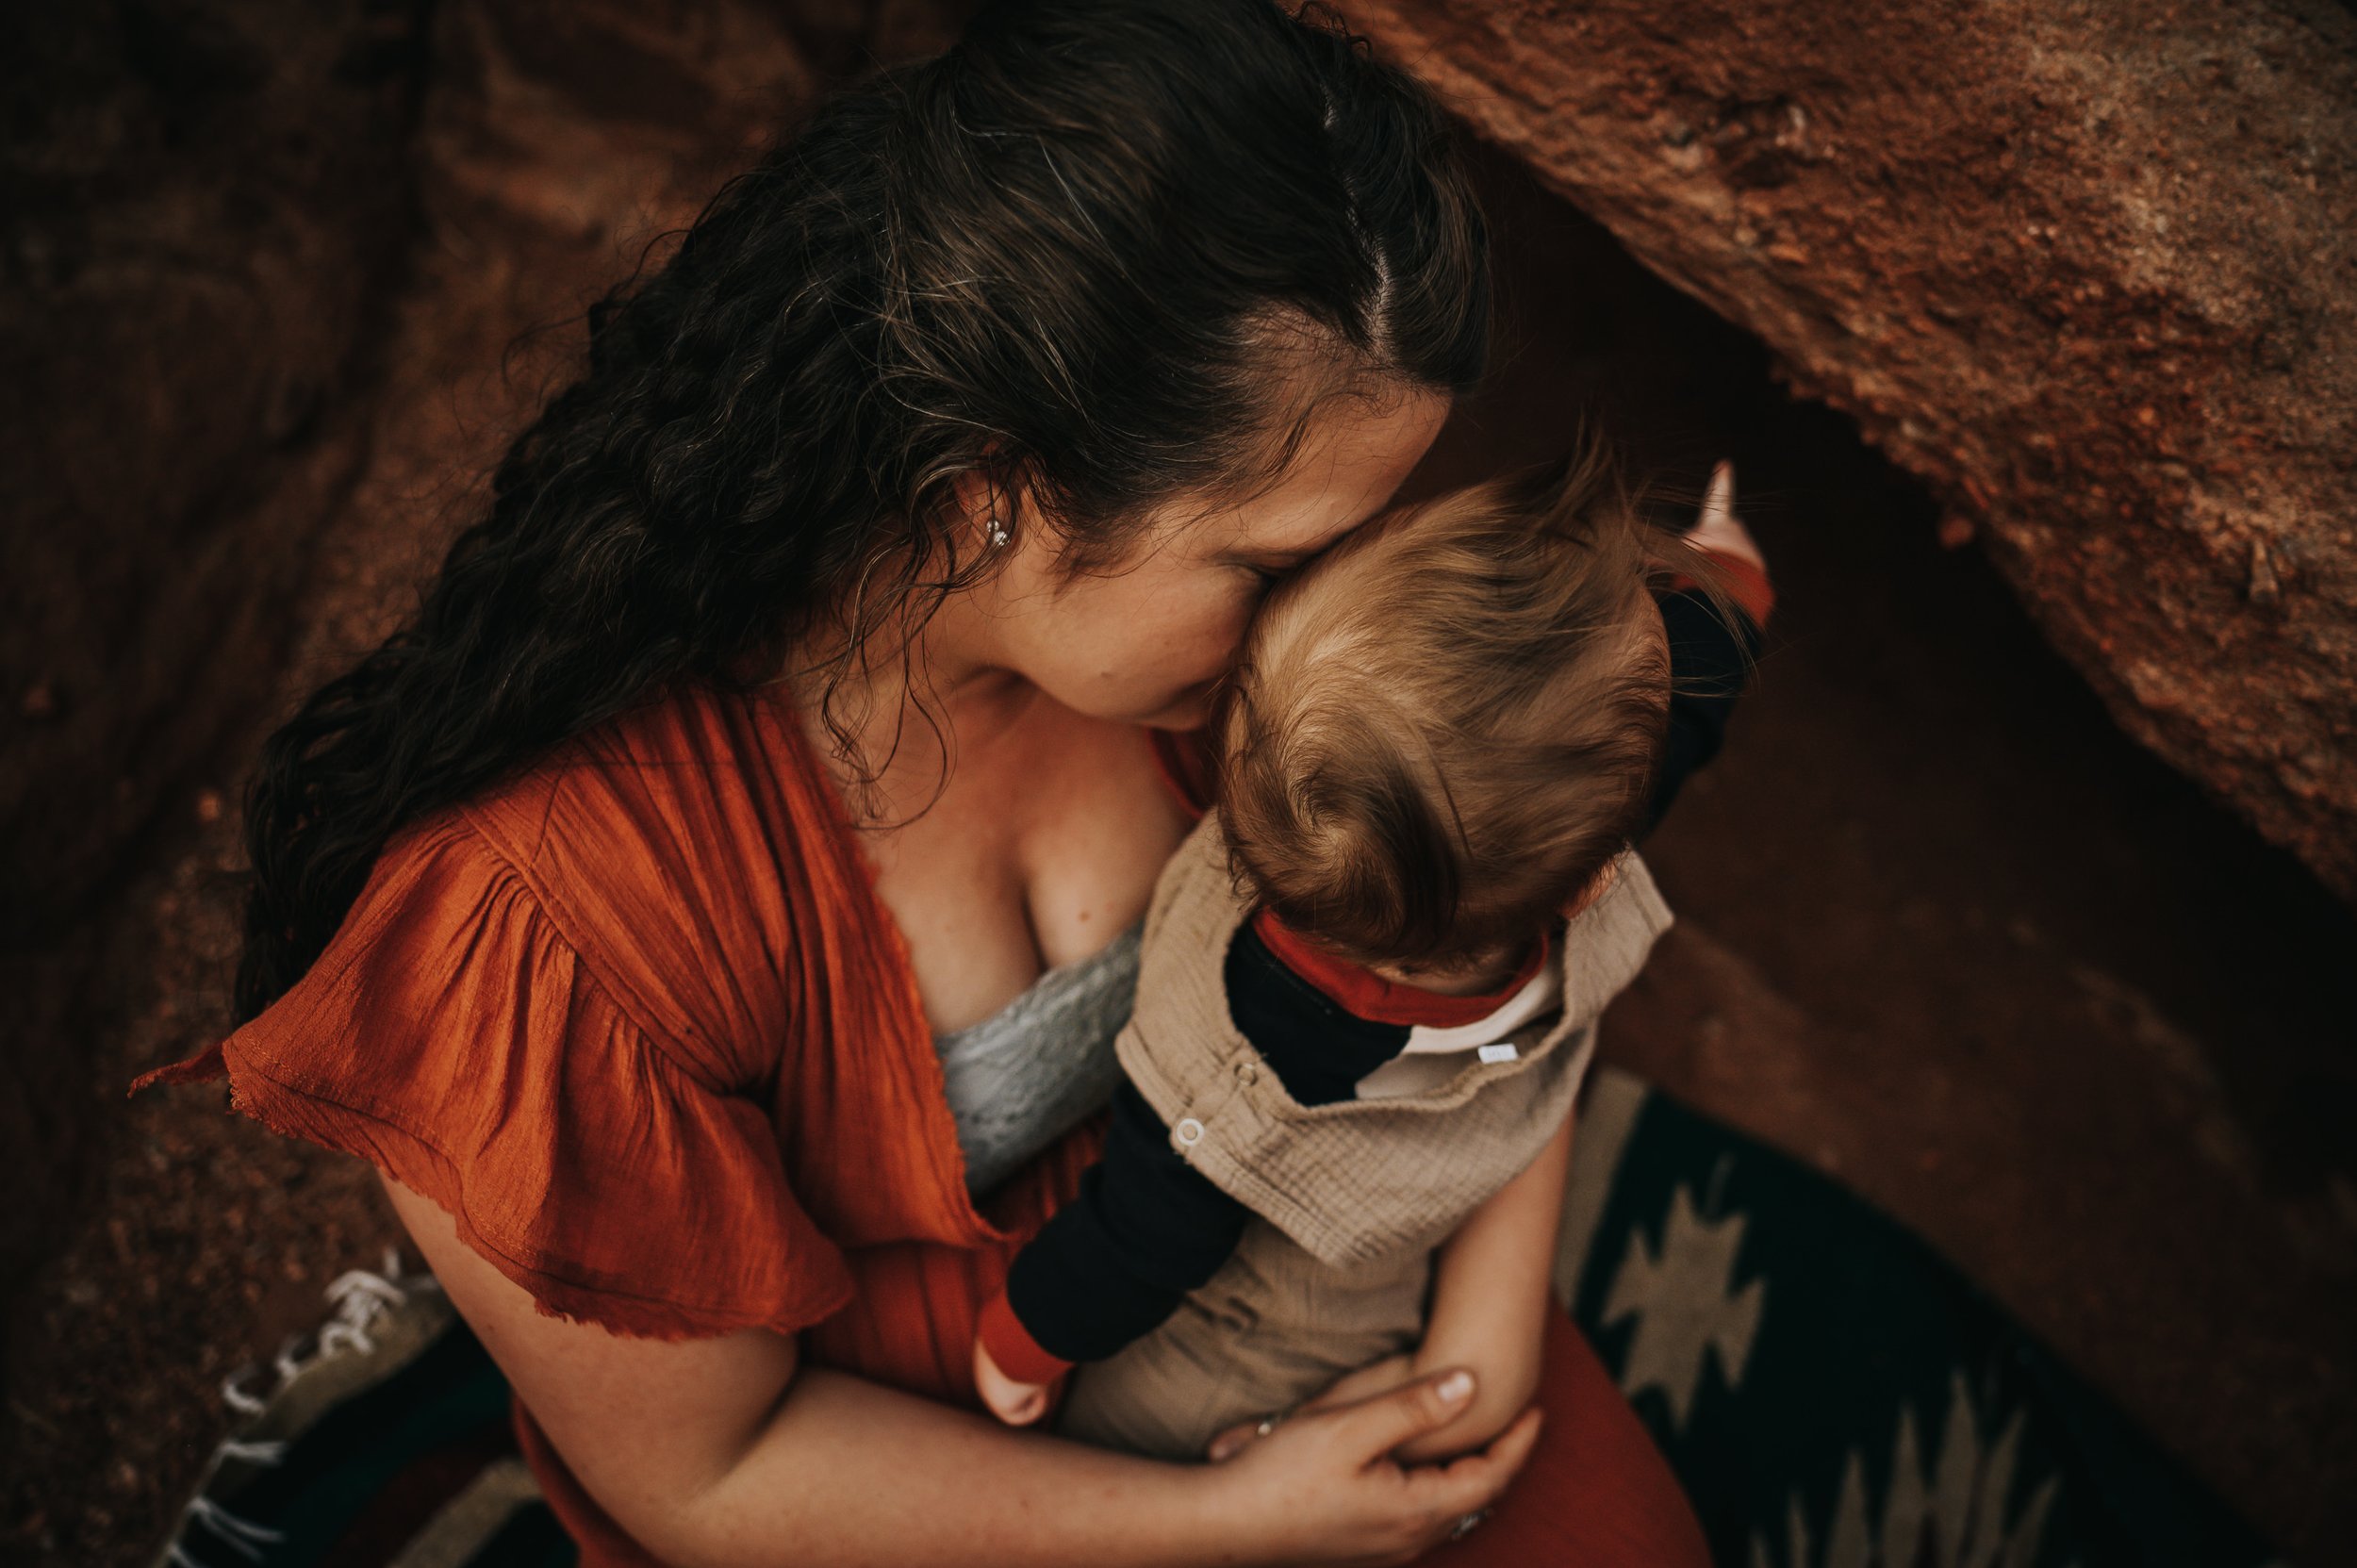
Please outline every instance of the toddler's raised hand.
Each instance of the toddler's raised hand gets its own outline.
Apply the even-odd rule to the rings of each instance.
[[[1764,570],[1764,554],[1734,511],[1734,481],[1731,462],[1722,459],[1714,467],[1697,520],[1686,537],[1692,543],[1707,551],[1742,559]]]

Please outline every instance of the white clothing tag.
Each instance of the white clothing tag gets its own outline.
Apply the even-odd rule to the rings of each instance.
[[[1515,1060],[1518,1055],[1517,1048],[1508,1041],[1480,1046],[1476,1053],[1483,1064],[1493,1064]]]

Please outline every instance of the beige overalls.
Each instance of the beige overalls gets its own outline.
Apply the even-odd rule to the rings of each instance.
[[[1231,877],[1217,813],[1209,814],[1162,872],[1146,916],[1135,1009],[1115,1048],[1123,1068],[1169,1128],[1174,1147],[1204,1176],[1254,1212],[1233,1256],[1160,1327],[1108,1360],[1077,1367],[1055,1428],[1076,1439],[1171,1459],[1199,1459],[1209,1439],[1228,1425],[1289,1408],[1361,1364],[1413,1347],[1421,1339],[1434,1248],[1540,1153],[1567,1115],[1594,1048],[1596,1015],[1637,974],[1672,917],[1640,858],[1626,851],[1609,888],[1558,933],[1563,1006],[1505,1037],[1518,1048],[1511,1060],[1482,1062],[1474,1050],[1396,1058],[1383,1069],[1384,1095],[1305,1108],[1294,1103],[1230,1018],[1221,980],[1229,942],[1251,913]]]

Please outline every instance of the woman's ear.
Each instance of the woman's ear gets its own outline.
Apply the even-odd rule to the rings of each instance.
[[[1005,540],[996,537],[997,534],[1012,536],[1014,506],[1003,475],[987,465],[965,470],[952,481],[953,510],[962,527],[960,532],[984,549]]]
[[[997,553],[1016,544],[1026,533],[1026,521],[1037,518],[1028,481],[1019,467],[999,464],[986,458],[983,463],[958,475],[952,482],[953,507],[967,538],[985,553]]]

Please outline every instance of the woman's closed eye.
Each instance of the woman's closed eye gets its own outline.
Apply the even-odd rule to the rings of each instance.
[[[1253,576],[1262,587],[1272,587],[1296,572],[1307,562],[1308,556],[1291,556],[1280,558],[1240,559],[1234,563],[1238,568]]]

